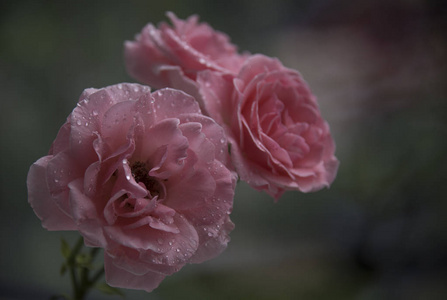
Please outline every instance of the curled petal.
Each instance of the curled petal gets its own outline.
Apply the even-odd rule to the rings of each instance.
[[[28,200],[31,206],[34,210],[36,214],[42,222],[42,226],[48,230],[76,230],[76,226],[71,217],[63,211],[61,210],[52,197],[47,186],[46,170],[48,163],[52,158],[52,156],[45,156],[34,163],[30,168],[27,179],[28,195]]]

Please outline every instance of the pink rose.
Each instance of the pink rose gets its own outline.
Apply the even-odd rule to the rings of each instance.
[[[183,90],[200,100],[195,80],[198,72],[202,70],[211,70],[226,73],[237,73],[246,57],[238,54],[235,46],[229,42],[228,36],[223,33],[213,30],[207,23],[198,23],[198,16],[194,15],[184,21],[178,18],[170,11],[167,15],[173,24],[173,28],[165,23],[161,23],[158,30],[151,24],[146,25],[141,33],[137,35],[135,41],[126,41],[125,46],[125,56],[126,66],[129,74],[138,80],[155,88],[172,87]]]
[[[335,147],[327,124],[322,118],[315,98],[299,74],[295,71],[284,67],[278,60],[261,55],[254,55],[245,62],[237,76],[208,71],[201,72],[197,77],[206,110],[213,119],[225,128],[231,146],[231,155],[233,163],[241,179],[257,189],[266,191],[277,199],[286,190],[314,191],[330,185],[337,173],[338,162],[334,155]]]
[[[104,248],[106,281],[113,286],[138,289],[150,291],[157,287],[164,277],[177,271],[187,263],[198,263],[216,256],[224,250],[229,240],[228,233],[235,227],[228,217],[232,207],[236,177],[224,166],[227,162],[227,146],[223,129],[211,119],[202,115],[194,99],[181,91],[166,89],[151,93],[148,87],[134,84],[120,84],[100,89],[88,89],[83,92],[78,103],[59,132],[48,155],[39,159],[31,166],[27,181],[30,203],[45,228],[49,230],[79,230],[87,246]]]

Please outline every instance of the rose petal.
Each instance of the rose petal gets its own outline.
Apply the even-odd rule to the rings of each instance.
[[[136,289],[141,289],[150,292],[154,289],[157,288],[160,283],[165,277],[166,275],[155,272],[149,271],[143,275],[137,275],[116,266],[113,261],[108,254],[104,254],[104,262],[105,274],[107,283],[112,286],[117,287]]]
[[[41,219],[43,227],[50,231],[57,230],[76,230],[77,228],[71,217],[62,211],[56,204],[52,198],[48,188],[47,189],[46,170],[49,162],[54,157],[50,156],[45,156],[36,161],[30,168],[27,178],[28,197],[28,201],[38,217]]]

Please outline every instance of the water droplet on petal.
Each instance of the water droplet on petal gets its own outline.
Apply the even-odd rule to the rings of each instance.
[[[81,123],[82,125],[81,120],[77,120],[76,123],[77,125],[81,125]]]
[[[117,88],[118,86],[118,89],[122,89],[122,84],[118,84]]]
[[[97,116],[99,114],[97,110],[93,110],[92,113],[93,116]]]
[[[126,179],[129,180],[131,179],[131,176],[130,175],[126,175]]]
[[[162,238],[158,238],[157,240],[159,244],[163,244],[163,239]]]

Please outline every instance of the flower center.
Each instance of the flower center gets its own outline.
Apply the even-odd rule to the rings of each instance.
[[[162,185],[156,178],[149,175],[149,171],[145,162],[137,161],[131,164],[131,169],[132,175],[137,183],[142,182],[150,193],[152,197],[159,196],[161,199],[164,195],[164,189]]]

